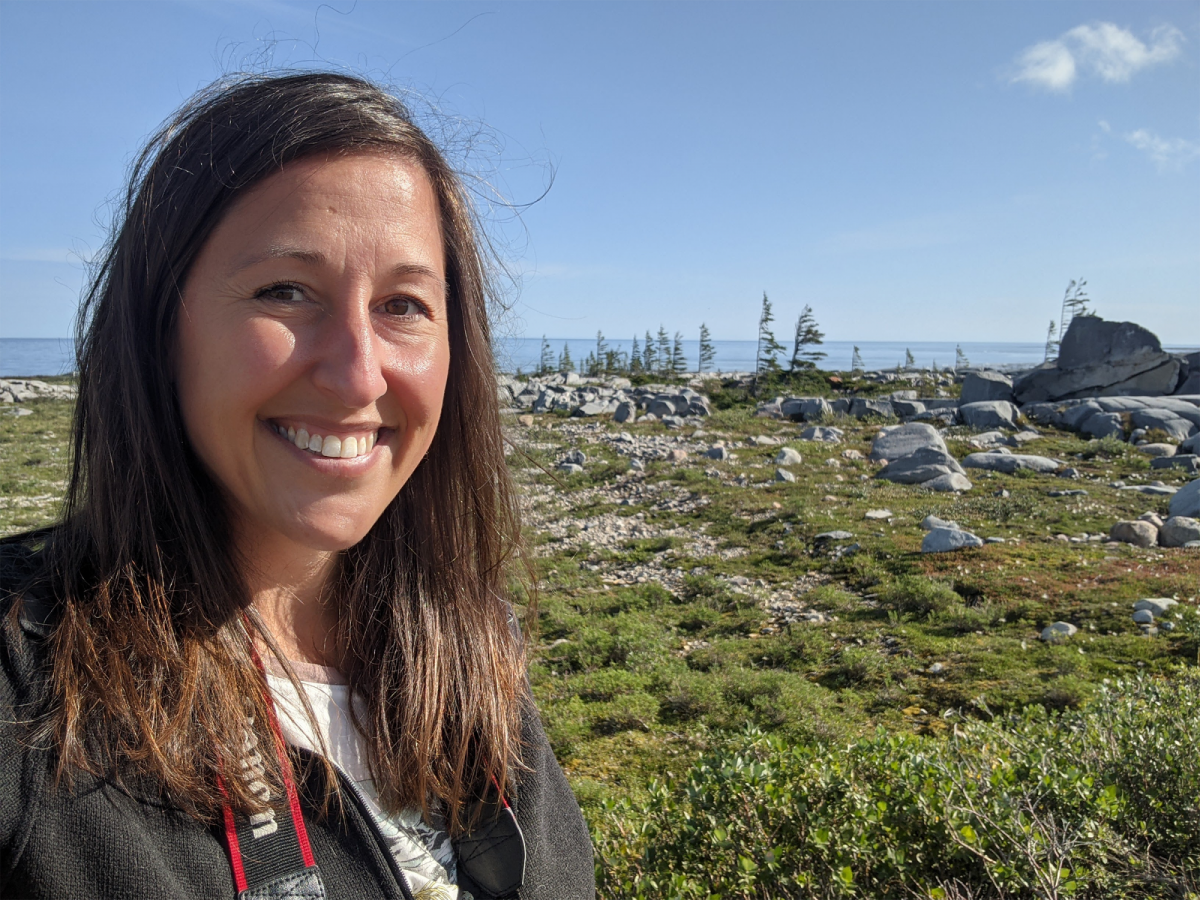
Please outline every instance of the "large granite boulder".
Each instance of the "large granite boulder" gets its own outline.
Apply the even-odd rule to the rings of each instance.
[[[924,423],[913,422],[898,426],[882,428],[873,440],[869,458],[873,460],[896,460],[910,455],[923,448],[933,448],[945,454],[947,449],[943,439],[936,428]]]
[[[862,419],[871,416],[886,418],[894,416],[895,412],[890,400],[859,398],[855,397],[851,402],[849,412],[851,416]]]
[[[986,429],[997,428],[1015,428],[1018,410],[1011,402],[999,400],[965,403],[959,407],[958,411],[961,419],[964,424],[974,428]]]
[[[1000,472],[1004,474],[1012,474],[1019,470],[1029,470],[1042,473],[1054,472],[1063,465],[1060,461],[1037,455],[1013,454],[1006,452],[987,451],[970,454],[962,460],[962,465],[967,468],[975,468]]]
[[[1200,479],[1196,479],[1177,491],[1171,498],[1169,502],[1169,512],[1171,517],[1181,516],[1191,518],[1200,518]]]
[[[1131,422],[1136,428],[1157,429],[1169,435],[1171,439],[1177,442],[1181,442],[1197,431],[1196,426],[1190,421],[1180,416],[1172,410],[1159,408],[1143,408],[1130,413]]]
[[[831,415],[833,411],[831,404],[823,398],[793,398],[785,398],[779,407],[782,415],[795,421],[810,421]]]
[[[1057,362],[1036,368],[1018,380],[1013,387],[1015,400],[1021,404],[1089,396],[1126,395],[1158,395],[1174,393],[1182,365],[1181,360],[1163,351],[1159,339],[1152,332],[1132,322],[1110,322],[1092,314],[1073,319],[1061,343]]]
[[[955,458],[945,451],[930,447],[926,447],[891,462],[877,473],[878,478],[904,484],[923,484],[943,475],[954,473],[965,476],[964,470]]]
[[[1200,541],[1200,521],[1195,518],[1183,516],[1172,516],[1166,520],[1159,530],[1159,543],[1165,547],[1181,547],[1192,541]]]
[[[963,381],[961,392],[961,402],[965,404],[990,401],[1000,401],[1011,402],[1013,398],[1012,380],[1002,373],[993,371],[967,372]]]

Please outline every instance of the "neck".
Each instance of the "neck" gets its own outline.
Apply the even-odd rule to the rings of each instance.
[[[248,545],[242,542],[247,584],[254,607],[285,658],[336,668],[335,651],[332,638],[337,616],[321,598],[338,558],[333,551],[317,551],[290,543],[259,538]]]

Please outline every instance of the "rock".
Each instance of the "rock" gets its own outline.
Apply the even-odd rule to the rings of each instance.
[[[925,553],[942,552],[948,552],[966,548],[979,547],[983,546],[983,541],[972,533],[955,528],[935,528],[928,532],[922,541],[921,552]]]
[[[895,413],[891,402],[887,400],[855,398],[851,401],[849,412],[851,416],[861,419],[870,416],[885,418],[893,417]]]
[[[1067,467],[1056,473],[1056,477],[1071,479],[1077,479],[1082,477],[1082,473],[1077,468],[1071,467]]]
[[[1120,438],[1124,438],[1125,428],[1123,418],[1119,413],[1098,412],[1088,417],[1084,422],[1080,430],[1085,433],[1097,438],[1102,438],[1112,436]]]
[[[1002,432],[993,430],[981,433],[972,438],[969,443],[975,446],[984,447],[988,445],[1009,445],[1009,438]]]
[[[1162,519],[1158,514],[1151,511],[1147,511],[1137,517],[1137,520],[1150,522],[1156,529],[1160,529],[1164,523]]]
[[[968,372],[964,378],[961,391],[961,403],[968,404],[977,402],[998,401],[1011,402],[1013,398],[1012,382],[1010,378],[1002,373],[984,370]]]
[[[865,459],[864,455],[858,450],[854,448],[847,448],[841,452],[841,457],[844,459],[854,461],[860,461]]]
[[[1185,486],[1172,496],[1168,508],[1171,516],[1184,516],[1192,518],[1200,518],[1200,479],[1196,479]]]
[[[800,439],[808,441],[815,441],[833,443],[840,443],[844,436],[844,433],[840,428],[834,427],[811,426],[800,432]]]
[[[938,528],[959,529],[959,525],[955,522],[942,519],[934,515],[930,514],[925,517],[920,524],[921,528],[928,531]]]
[[[677,409],[674,403],[667,399],[657,398],[650,401],[647,405],[646,410],[648,414],[661,418],[665,416],[674,416],[681,411]]]
[[[518,424],[524,427],[533,427],[535,420],[533,415],[521,415],[517,417]]]
[[[723,445],[716,445],[708,449],[705,454],[707,458],[720,461],[727,461],[733,456],[728,449]]]
[[[1080,489],[1073,490],[1052,490],[1047,492],[1047,496],[1056,498],[1058,497],[1081,496],[1088,496],[1088,491]]]
[[[605,401],[593,400],[584,403],[574,408],[571,413],[571,417],[587,417],[600,415],[608,411],[608,405]]]
[[[1078,630],[1077,627],[1070,623],[1061,621],[1057,621],[1045,627],[1041,632],[1040,639],[1049,642],[1068,638],[1076,634]]]
[[[566,474],[578,474],[584,471],[583,466],[575,463],[563,462],[557,466],[558,469]]]
[[[684,426],[685,422],[683,418],[679,416],[664,415],[660,418],[660,422],[665,426],[671,428],[679,428]]]
[[[823,398],[786,398],[780,405],[781,414],[785,417],[798,421],[809,421],[833,414],[833,410],[831,404]]]
[[[1185,440],[1196,431],[1196,426],[1190,421],[1167,409],[1155,408],[1147,408],[1133,411],[1130,415],[1131,422],[1136,427],[1146,429],[1156,429],[1165,433],[1175,442],[1181,442]]]
[[[1161,483],[1152,483],[1145,485],[1129,485],[1119,488],[1119,490],[1159,496],[1168,496],[1177,493],[1179,489],[1172,486],[1168,486]]]
[[[1148,598],[1137,601],[1133,606],[1134,611],[1148,611],[1155,617],[1163,617],[1173,607],[1178,605],[1178,601],[1172,598]]]
[[[903,419],[913,418],[925,412],[926,408],[924,403],[916,400],[893,399],[891,402],[893,409],[895,415]]]
[[[619,402],[613,415],[614,421],[618,423],[622,423],[634,420],[637,414],[637,408],[636,404],[628,400]]]
[[[958,492],[969,491],[974,487],[972,483],[966,476],[952,472],[941,475],[920,484],[922,488],[938,492]]]
[[[688,452],[683,449],[676,448],[670,450],[667,455],[668,462],[681,462],[686,460],[688,456]]]
[[[634,471],[644,471],[645,465],[643,461],[640,458],[634,457],[630,459],[630,469]]]
[[[1174,444],[1164,443],[1149,443],[1138,445],[1136,449],[1142,453],[1152,458],[1174,457],[1178,450]]]
[[[1200,541],[1200,519],[1183,516],[1171,516],[1163,524],[1159,531],[1159,542],[1162,547],[1182,547],[1192,541]]]
[[[910,455],[923,448],[933,448],[944,454],[948,451],[945,444],[937,429],[930,425],[918,422],[905,424],[881,429],[873,440],[869,458],[873,460],[897,460]]]
[[[798,465],[802,464],[802,458],[801,454],[791,447],[782,447],[774,458],[774,463],[781,466]]]
[[[926,447],[890,463],[878,472],[876,477],[898,483],[909,484],[920,484],[933,480],[939,476],[954,473],[966,475],[962,468],[954,457],[943,451],[930,447]]]
[[[585,464],[587,460],[586,454],[581,449],[573,449],[564,455],[562,462],[564,463],[580,465],[581,466]]]
[[[889,509],[873,509],[865,511],[864,518],[870,520],[885,520],[890,518],[894,515]]]
[[[964,468],[976,468],[1010,474],[1022,469],[1045,473],[1057,471],[1061,464],[1057,461],[1043,456],[992,452],[981,452],[968,455],[962,462]]]
[[[1200,474],[1200,456],[1193,454],[1183,454],[1170,457],[1163,457],[1151,459],[1151,470],[1181,468],[1186,474]]]
[[[944,664],[938,662],[933,664],[928,668],[927,672],[934,675],[942,673],[945,669]]]
[[[963,423],[974,428],[994,428],[998,427],[1015,428],[1018,410],[1012,403],[1005,401],[982,401],[960,405],[958,409],[959,416]]]
[[[1132,544],[1144,548],[1156,546],[1158,542],[1158,531],[1151,522],[1136,521],[1119,521],[1111,528],[1109,540]]]
[[[775,482],[795,482],[796,476],[791,472],[782,468],[777,468],[775,471]]]
[[[1178,453],[1195,454],[1200,454],[1200,433],[1197,433],[1180,444],[1177,450]]]
[[[1153,612],[1147,609],[1138,609],[1133,612],[1132,618],[1135,623],[1140,624],[1153,624],[1154,620],[1154,616]]]
[[[1163,351],[1157,337],[1145,328],[1130,322],[1110,322],[1092,315],[1074,317],[1062,340],[1057,361],[1034,369],[1014,383],[1014,398],[1019,403],[1102,395],[1160,395],[1170,393],[1175,389],[1181,367],[1180,360]]]
[[[814,542],[822,542],[848,540],[852,538],[853,534],[847,531],[841,530],[836,530],[819,534],[814,537]]]

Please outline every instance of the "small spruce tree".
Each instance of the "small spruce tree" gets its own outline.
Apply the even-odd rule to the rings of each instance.
[[[553,369],[555,360],[552,348],[546,336],[543,335],[541,346],[540,358],[537,373],[539,375],[545,375],[550,373]]]
[[[756,375],[776,375],[780,370],[778,356],[784,351],[784,347],[776,340],[771,325],[774,320],[771,304],[764,290],[758,330],[758,340],[756,362]]]
[[[962,369],[970,367],[970,362],[960,345],[956,345],[955,369]]]
[[[680,376],[687,372],[687,362],[683,347],[683,338],[682,333],[677,331],[674,337],[671,356],[671,370],[673,375]]]
[[[915,359],[910,349],[906,348],[905,357],[904,368],[908,369],[915,366]]]
[[[853,346],[851,366],[852,372],[860,372],[864,371],[865,367],[861,354],[859,346]]]
[[[629,371],[630,376],[640,374],[643,370],[643,363],[636,333],[633,338],[630,352]]]
[[[1057,358],[1059,343],[1056,339],[1057,333],[1056,322],[1052,319],[1049,323],[1045,346],[1044,362],[1049,362]]]
[[[660,374],[667,375],[671,373],[671,343],[670,338],[664,327],[660,324],[657,339],[657,351],[658,367]]]
[[[715,350],[711,340],[710,334],[706,324],[702,323],[700,327],[699,354],[698,371],[702,373],[713,368],[715,357]]]
[[[601,330],[598,329],[595,355],[596,363],[596,375],[607,374],[608,347]]]
[[[813,369],[827,354],[814,348],[823,343],[824,333],[818,330],[816,321],[810,305],[805,304],[795,326],[794,347],[790,367],[793,372],[799,369]]]
[[[571,357],[568,344],[564,341],[563,350],[559,357],[558,368],[560,372],[567,372],[574,371],[575,366]]]
[[[645,333],[645,338],[643,350],[643,369],[646,374],[653,374],[657,368],[657,361],[655,347],[651,333],[647,330]]]

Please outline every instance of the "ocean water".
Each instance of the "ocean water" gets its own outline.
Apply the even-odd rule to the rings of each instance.
[[[1038,343],[984,342],[872,342],[857,342],[866,370],[890,369],[904,362],[906,350],[911,352],[918,368],[954,366],[956,358],[956,346],[960,346],[971,365],[1004,368],[1024,368],[1040,364],[1044,356],[1044,344]],[[38,339],[0,338],[0,377],[30,377],[65,374],[74,370],[74,345],[70,339]],[[497,356],[501,369],[511,373],[537,369],[541,354],[541,338],[500,338],[497,347]],[[718,341],[713,342],[715,351],[714,370],[722,372],[750,371],[755,368],[756,341]],[[820,367],[831,370],[850,369],[855,342],[829,341],[820,347],[827,355]],[[576,366],[597,350],[595,339],[549,339],[556,364],[565,343]],[[683,341],[683,347],[690,371],[698,365],[698,341]],[[611,349],[628,353],[632,342],[625,340],[606,341]],[[1194,352],[1196,347],[1165,347],[1173,352]]]
[[[74,342],[71,338],[47,339],[0,338],[0,377],[30,377],[59,375],[73,372],[75,367]]]

